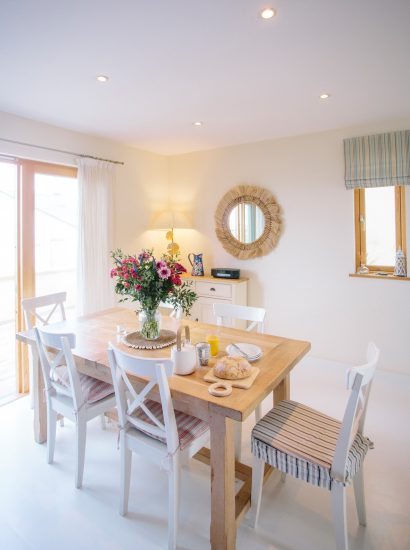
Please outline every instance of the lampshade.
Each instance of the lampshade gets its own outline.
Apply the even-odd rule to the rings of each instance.
[[[150,226],[151,229],[181,229],[192,228],[192,223],[190,218],[188,214],[182,212],[178,212],[167,210],[153,215],[152,220]]]

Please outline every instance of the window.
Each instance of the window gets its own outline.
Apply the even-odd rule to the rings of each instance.
[[[356,272],[362,264],[372,271],[394,272],[396,251],[400,248],[406,255],[406,246],[405,237],[406,233],[405,222],[405,188],[401,186],[391,186],[360,189],[355,189],[355,224],[356,246]]]

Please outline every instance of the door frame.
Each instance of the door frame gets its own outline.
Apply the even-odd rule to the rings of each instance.
[[[21,306],[21,302],[23,298],[35,296],[36,292],[35,286],[35,174],[44,174],[67,177],[77,177],[77,168],[75,167],[18,158],[15,162],[18,168],[17,173],[17,250],[16,259],[17,263],[16,270],[17,275],[16,294],[16,331],[19,332],[25,329],[24,318]],[[18,341],[16,352],[16,365],[17,393],[25,393],[29,392],[29,374],[28,351],[27,346]]]

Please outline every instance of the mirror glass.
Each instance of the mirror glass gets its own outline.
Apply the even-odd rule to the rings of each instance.
[[[255,204],[248,202],[239,202],[231,211],[229,215],[229,228],[233,237],[242,243],[249,244],[254,242],[260,238],[264,232],[265,222],[265,218],[261,209]]]

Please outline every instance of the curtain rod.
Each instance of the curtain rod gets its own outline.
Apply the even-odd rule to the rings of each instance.
[[[99,160],[119,165],[124,165],[125,163],[121,161],[112,160],[94,156],[90,155],[76,153],[69,151],[33,144],[22,142],[4,138],[0,138],[0,141],[36,148],[61,153],[67,154],[83,158],[88,158],[96,160]]]

